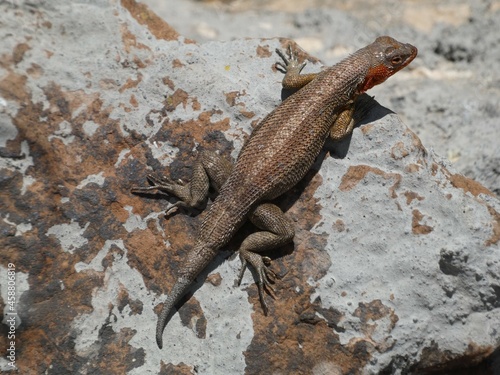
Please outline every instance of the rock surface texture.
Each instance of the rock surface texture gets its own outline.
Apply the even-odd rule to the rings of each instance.
[[[278,36],[293,39],[306,51],[320,59],[327,65],[332,65],[361,46],[369,44],[379,35],[396,35],[401,40],[407,40],[420,49],[419,58],[411,64],[411,85],[405,85],[405,80],[388,81],[382,86],[375,88],[370,92],[408,122],[411,118],[411,127],[425,145],[450,161],[457,171],[480,182],[500,197],[500,148],[497,143],[500,138],[500,71],[498,67],[500,56],[500,1],[454,0],[430,1],[400,0],[307,0],[258,0],[248,1],[226,0],[142,0],[183,35],[200,42]]]
[[[22,374],[340,374],[445,373],[473,367],[498,350],[500,339],[500,202],[486,187],[453,171],[441,158],[426,150],[416,135],[393,113],[365,96],[366,110],[359,114],[359,124],[350,139],[328,146],[306,179],[278,201],[297,229],[294,243],[272,253],[272,268],[283,277],[276,284],[278,300],[269,302],[270,315],[263,316],[252,275],[247,272],[241,288],[233,286],[241,263],[232,254],[251,227],[244,228],[199,280],[192,293],[167,326],[163,351],[158,349],[153,336],[160,304],[174,283],[176,271],[193,242],[201,217],[180,212],[165,218],[164,211],[176,200],[130,195],[131,186],[147,185],[146,175],[152,171],[188,180],[197,149],[206,148],[234,158],[253,127],[281,101],[281,74],[274,68],[275,48],[286,46],[288,40],[243,40],[197,44],[180,35],[144,6],[131,0],[111,1],[96,0],[78,4],[58,0],[36,3],[0,3],[2,42],[0,46],[0,279],[1,289],[0,310],[8,312],[6,280],[9,262],[16,267],[17,326],[15,331],[16,365]],[[0,348],[9,347],[7,315],[1,325]],[[0,358],[0,371],[10,371],[9,360]],[[494,372],[491,361],[478,366],[487,373]],[[412,83],[402,72],[390,80]],[[307,70],[321,69],[311,57]]]

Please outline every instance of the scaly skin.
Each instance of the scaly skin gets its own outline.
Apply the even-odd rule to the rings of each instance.
[[[302,88],[288,98],[262,120],[241,151],[234,167],[228,162],[214,154],[203,152],[195,166],[191,183],[184,185],[165,179],[150,178],[154,185],[147,188],[136,188],[131,191],[142,193],[157,189],[181,198],[180,205],[199,207],[206,199],[210,179],[219,193],[203,221],[196,241],[161,312],[157,325],[156,336],[158,346],[162,349],[162,333],[175,305],[186,292],[196,277],[228,242],[247,219],[262,230],[248,236],[243,242],[239,251],[243,266],[239,278],[240,282],[247,264],[251,264],[256,270],[260,301],[267,315],[267,307],[264,297],[264,288],[271,290],[276,275],[267,267],[268,259],[256,253],[284,245],[293,240],[294,228],[278,207],[268,202],[284,193],[300,181],[310,168],[321,150],[327,137],[338,140],[350,134],[354,124],[352,119],[356,98],[374,86],[383,82],[389,77],[409,64],[417,54],[417,49],[409,44],[403,44],[389,37],[378,37],[373,43],[359,50],[339,63],[316,74],[299,75],[305,64],[300,65],[290,49],[288,59],[279,51],[284,63],[277,64],[287,71],[282,85],[286,88]]]

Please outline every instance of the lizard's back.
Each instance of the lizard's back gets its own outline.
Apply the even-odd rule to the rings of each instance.
[[[248,208],[261,201],[273,199],[287,191],[302,179],[314,162],[322,147],[338,112],[350,102],[360,82],[362,82],[367,69],[359,63],[354,64],[348,59],[320,73],[312,82],[292,95],[266,117],[254,131],[240,153],[233,171],[220,193],[218,199],[236,201],[239,205]]]

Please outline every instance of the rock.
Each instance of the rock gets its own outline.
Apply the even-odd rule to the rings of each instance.
[[[144,6],[128,0],[119,3],[98,1],[75,5],[58,0],[46,3],[1,4],[4,39],[0,49],[0,102],[2,106],[0,144],[2,300],[5,317],[1,342],[7,346],[9,307],[5,285],[8,269],[16,268],[15,363],[22,373],[142,373],[252,374],[263,373],[420,373],[458,369],[474,365],[498,349],[500,277],[500,202],[483,186],[458,174],[421,144],[420,140],[390,111],[364,96],[358,125],[350,139],[328,146],[307,178],[278,201],[297,228],[294,244],[272,253],[274,270],[283,277],[276,284],[278,300],[269,300],[270,314],[264,317],[251,274],[247,272],[241,288],[233,286],[240,264],[232,253],[251,228],[244,228],[202,276],[167,327],[163,351],[155,347],[154,332],[159,306],[173,284],[176,272],[193,242],[202,215],[163,215],[175,198],[133,196],[128,189],[146,184],[146,175],[152,171],[188,180],[197,149],[209,149],[234,158],[255,125],[281,101],[281,74],[272,67],[277,58],[273,51],[289,42],[277,39],[206,43],[199,45],[179,35]],[[1,371],[10,370],[8,361],[2,357]],[[319,70],[313,58],[306,69]]]
[[[226,5],[217,0],[212,2],[163,0],[142,0],[181,34],[199,41],[230,40],[253,37],[287,36],[327,65],[332,65],[348,54],[362,47],[381,35],[392,35],[401,40],[409,41],[421,51],[417,59],[390,81],[371,90],[380,102],[388,104],[404,121],[411,118],[411,128],[428,148],[447,158],[458,172],[476,180],[500,197],[500,147],[498,147],[500,115],[499,76],[497,67],[500,60],[499,38],[500,20],[500,7],[497,2],[462,1],[458,3],[400,1],[396,4],[391,0],[377,1],[376,6],[367,5],[365,0],[338,1],[326,3],[322,0],[299,1],[301,0],[233,1]],[[411,82],[407,86],[405,79]]]

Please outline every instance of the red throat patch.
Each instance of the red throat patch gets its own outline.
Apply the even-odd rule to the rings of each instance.
[[[389,69],[385,66],[381,64],[375,67],[371,68],[368,72],[364,81],[360,86],[359,93],[363,93],[375,86],[382,83],[394,73],[394,71]]]

